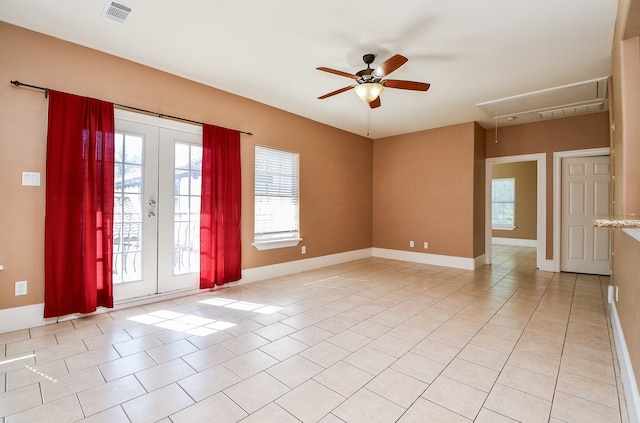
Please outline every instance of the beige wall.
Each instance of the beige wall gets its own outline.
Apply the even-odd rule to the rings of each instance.
[[[484,184],[483,166],[476,157],[478,153],[477,143],[483,144],[482,140],[476,141],[477,123],[466,123],[457,125],[376,140],[374,142],[373,169],[373,243],[374,247],[436,254],[470,258],[474,257],[480,247],[475,244],[474,235],[484,229],[484,224],[476,220],[475,211],[484,219],[483,195],[478,194],[475,183]],[[422,245],[425,241],[430,244],[426,251]],[[479,211],[474,209],[478,203],[483,204]],[[411,239],[416,243],[414,248],[409,247]],[[484,244],[484,234],[478,234]]]
[[[610,143],[608,112],[573,117],[505,127],[498,130],[498,143],[495,142],[495,130],[489,128],[486,132],[486,158],[512,156],[537,153],[546,153],[547,172],[546,203],[547,210],[546,215],[546,258],[551,260],[553,256],[553,152],[605,147],[609,147]]]
[[[492,179],[505,178],[515,178],[515,216],[516,228],[512,230],[492,230],[492,237],[523,239],[533,240],[537,239],[537,169],[537,162],[533,161],[495,164],[492,167]]]
[[[614,190],[614,212],[619,215],[640,215],[640,118],[640,98],[638,94],[640,87],[640,0],[620,0],[613,46],[613,60],[612,125],[613,169],[615,177]],[[625,337],[633,369],[637,381],[640,374],[640,281],[640,243],[618,229],[614,229],[613,235],[612,284],[618,287],[619,300],[616,304],[621,326]]]
[[[23,82],[219,125],[254,132],[254,136],[242,135],[242,265],[244,269],[372,247],[372,164],[373,146],[371,140],[320,124],[292,114],[128,61],[0,22],[0,176],[0,263],[6,267],[0,274],[0,309],[40,303],[43,299],[44,182],[46,142],[47,103],[41,91],[11,86],[8,81],[17,79]],[[303,257],[299,247],[259,252],[251,244],[253,240],[253,163],[255,144],[277,147],[300,153],[301,171],[301,233],[308,252]],[[42,187],[21,187],[21,171],[37,171],[43,175]],[[14,297],[14,281],[28,280],[28,295]]]
[[[618,299],[616,307],[634,371],[637,382],[640,378],[640,330],[640,312],[639,308],[640,300],[640,266],[639,262],[640,254],[640,242],[619,229],[615,229],[613,235],[615,257],[612,283],[618,287]]]

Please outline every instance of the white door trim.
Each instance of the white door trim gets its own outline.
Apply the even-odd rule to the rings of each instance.
[[[580,157],[603,156],[610,155],[610,147],[576,150],[553,152],[553,243],[553,267],[550,271],[560,272],[560,245],[561,241],[560,236],[561,230],[560,226],[561,220],[561,196],[562,192],[561,183],[561,166],[563,158]]]
[[[537,236],[536,242],[537,248],[536,261],[536,265],[538,269],[546,271],[551,271],[553,264],[546,260],[546,153],[536,153],[523,155],[491,158],[486,158],[485,179],[485,248],[486,264],[491,264],[491,254],[492,232],[491,217],[492,209],[491,205],[492,173],[492,168],[493,164],[510,163],[528,161],[537,161]]]

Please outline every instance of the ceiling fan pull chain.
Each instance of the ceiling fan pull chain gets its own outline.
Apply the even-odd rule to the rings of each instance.
[[[367,137],[370,136],[371,122],[371,108],[366,109],[368,110],[367,128]]]
[[[495,120],[495,144],[499,143],[498,142],[498,110],[496,107]]]

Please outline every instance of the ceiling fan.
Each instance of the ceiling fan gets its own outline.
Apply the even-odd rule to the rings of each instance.
[[[401,80],[382,79],[397,69],[408,61],[407,57],[397,54],[393,56],[374,69],[370,67],[375,58],[375,54],[365,54],[362,59],[368,67],[353,74],[325,67],[319,67],[316,69],[326,72],[350,78],[355,80],[357,84],[345,87],[318,97],[318,99],[324,99],[349,90],[353,88],[361,99],[369,104],[372,109],[381,106],[379,95],[385,87],[408,90],[422,91],[426,91],[430,88],[430,84],[426,83]]]

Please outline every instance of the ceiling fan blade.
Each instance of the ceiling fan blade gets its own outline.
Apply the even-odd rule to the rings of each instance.
[[[381,78],[389,74],[397,69],[408,61],[408,59],[402,55],[396,54],[384,62],[380,65],[372,72],[375,77]]]
[[[318,99],[324,99],[341,93],[349,90],[356,86],[355,85],[351,85],[351,86],[344,87],[342,88],[318,97]]]
[[[382,80],[382,85],[389,88],[395,88],[400,89],[422,91],[426,91],[430,88],[430,84],[428,83],[410,81],[400,80]]]
[[[381,102],[380,97],[377,97],[377,98],[369,103],[370,108],[372,109],[377,108],[381,106]]]
[[[356,75],[345,72],[329,68],[323,67],[318,67],[317,70],[319,70],[330,73],[342,76],[353,79],[357,79],[359,77]]]

